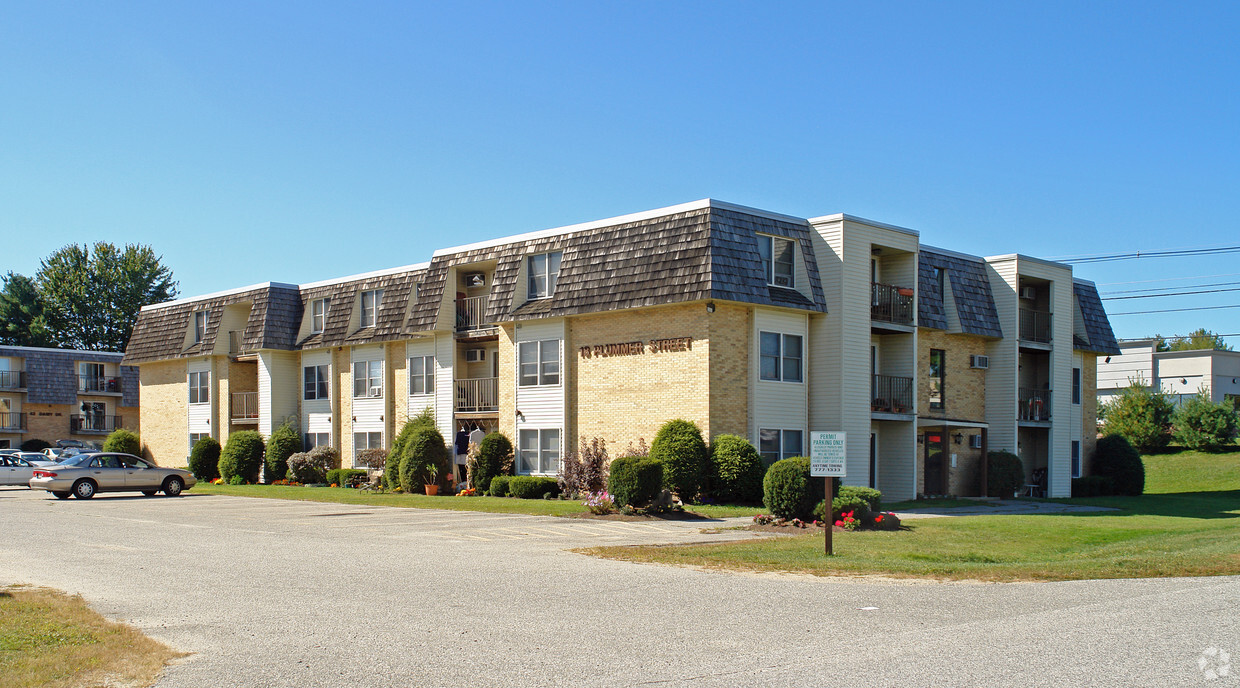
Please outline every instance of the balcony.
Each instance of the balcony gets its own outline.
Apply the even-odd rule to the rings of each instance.
[[[1051,419],[1051,390],[1038,390],[1027,388],[1018,388],[1018,421],[1049,422]]]
[[[914,323],[914,289],[879,283],[872,283],[871,306],[871,318],[875,321],[911,327]]]
[[[1032,309],[1020,308],[1019,339],[1027,342],[1050,343],[1052,339],[1052,316],[1051,312],[1037,311]]]
[[[486,309],[489,295],[478,296],[456,299],[456,323],[455,328],[457,332],[467,332],[491,329],[492,325],[486,321]]]
[[[231,418],[233,423],[257,423],[259,418],[258,403],[258,392],[233,392],[231,396]]]
[[[121,425],[121,417],[101,414],[72,414],[70,418],[70,433],[75,434],[109,434]]]
[[[455,380],[455,411],[464,413],[491,412],[498,412],[498,378],[494,377],[468,378]]]
[[[122,393],[122,378],[117,377],[86,375],[78,375],[78,392],[90,394],[93,393]]]
[[[872,403],[871,408],[873,412],[904,414],[913,413],[913,377],[900,377],[874,374],[872,378]]]
[[[23,389],[27,387],[25,371],[12,371],[6,370],[0,372],[0,389],[11,390]]]
[[[0,414],[0,431],[13,432],[23,431],[25,428],[25,414],[20,412],[4,412]]]

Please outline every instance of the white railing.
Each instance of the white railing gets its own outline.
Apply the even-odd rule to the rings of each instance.
[[[498,411],[498,378],[494,377],[472,378],[455,380],[455,407],[458,412],[473,412]]]
[[[461,331],[480,329],[487,326],[486,319],[487,295],[456,299],[456,330]]]

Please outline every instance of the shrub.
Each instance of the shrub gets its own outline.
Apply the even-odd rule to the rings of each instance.
[[[1175,439],[1186,448],[1201,451],[1215,451],[1233,442],[1237,432],[1237,413],[1231,402],[1211,402],[1207,393],[1202,392],[1176,410],[1173,417]]]
[[[664,463],[649,457],[635,456],[624,456],[612,460],[609,471],[608,492],[612,495],[615,502],[621,505],[636,507],[644,506],[655,500],[662,493]]]
[[[242,485],[249,484],[241,474],[235,474],[228,480],[228,484],[233,485]]]
[[[809,519],[811,515],[819,494],[824,494],[825,486],[821,479],[815,479],[810,477],[810,460],[806,457],[793,457],[776,462],[767,471],[763,481],[765,506],[775,516],[788,519],[795,518]]]
[[[509,496],[509,482],[512,476],[500,475],[492,478],[489,485],[489,496],[504,497]]]
[[[754,503],[760,502],[763,496],[763,479],[765,471],[760,455],[751,443],[743,437],[725,434],[714,437],[710,450],[710,459],[713,496],[720,501]]]
[[[1013,498],[1015,494],[1025,483],[1025,474],[1023,464],[1020,458],[1012,453],[1001,451],[993,451],[988,453],[987,460],[987,495],[1003,499]]]
[[[289,475],[297,482],[308,484],[325,483],[328,470],[340,468],[340,460],[339,453],[332,447],[325,445],[320,445],[307,452],[294,454],[288,458],[288,467]]]
[[[405,448],[409,440],[416,431],[422,428],[435,428],[433,410],[428,406],[420,413],[406,422],[391,445],[385,458],[384,471],[384,483],[389,490],[400,486],[399,474],[401,458],[404,456]]]
[[[1148,389],[1141,380],[1137,380],[1107,405],[1105,430],[1107,434],[1120,434],[1140,453],[1148,453],[1165,448],[1171,438],[1170,428],[1174,413],[1173,405],[1166,395]]]
[[[508,486],[511,496],[523,499],[541,499],[548,495],[554,496],[559,494],[559,487],[556,478],[533,476],[514,476],[509,479]]]
[[[857,519],[865,523],[870,516],[871,510],[869,502],[857,495],[850,495],[842,494],[833,499],[833,517],[838,518],[838,515],[845,512],[852,512]],[[817,513],[813,515],[817,518]]]
[[[562,493],[570,495],[581,495],[598,493],[605,489],[607,482],[609,460],[605,440],[596,437],[589,443],[582,436],[579,451],[576,455],[570,454],[566,455],[561,462],[558,477],[559,488]]]
[[[210,481],[219,477],[219,460],[221,452],[221,446],[217,440],[209,435],[199,439],[192,447],[189,459],[189,469],[199,481]]]
[[[51,448],[53,445],[45,440],[34,438],[22,442],[20,446],[21,451],[26,452],[42,452],[44,449]]]
[[[1089,497],[1106,496],[1114,494],[1114,482],[1109,476],[1091,475],[1072,479],[1071,490],[1072,497]]]
[[[1098,476],[1105,476],[1112,479],[1114,494],[1124,496],[1137,496],[1143,494],[1144,484],[1144,468],[1139,452],[1122,436],[1113,433],[1098,440],[1094,455],[1091,474]]]
[[[485,436],[480,444],[474,474],[474,487],[481,491],[487,491],[493,478],[506,473],[505,464],[510,464],[513,457],[513,447],[511,442],[502,432],[493,432]]]
[[[439,476],[443,476],[447,463],[448,451],[441,433],[433,427],[417,427],[401,450],[399,475],[401,488],[407,493],[411,493],[429,484],[435,484]]]
[[[218,464],[221,477],[231,484],[234,476],[239,476],[248,483],[256,483],[264,460],[264,443],[260,434],[252,429],[231,433],[221,453]]]
[[[126,453],[133,455],[140,455],[141,451],[141,442],[138,434],[126,429],[121,428],[115,430],[108,435],[103,445],[103,451],[108,452]]]
[[[700,490],[709,458],[708,450],[697,425],[687,420],[676,419],[667,422],[660,428],[650,447],[650,458],[664,462],[664,486],[686,503],[696,499]]]
[[[343,487],[355,487],[367,478],[368,474],[366,470],[346,468],[337,468],[326,471],[326,483],[333,484]]]
[[[287,474],[289,457],[300,450],[302,446],[302,438],[292,419],[289,419],[273,431],[268,439],[265,454],[265,482],[271,483],[277,480],[285,479]]]
[[[882,512],[871,515],[873,526],[881,530],[898,530],[901,526],[901,522],[899,518],[896,514],[889,512]]]
[[[389,453],[383,449],[377,448],[371,448],[360,451],[356,458],[356,464],[371,470],[381,470],[385,469],[387,458]]]
[[[869,511],[876,512],[881,511],[882,506],[881,501],[881,492],[876,489],[863,486],[845,485],[838,488],[838,498],[847,497],[858,498],[866,502]]]

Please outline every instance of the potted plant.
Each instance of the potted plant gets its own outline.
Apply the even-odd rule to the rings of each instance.
[[[425,494],[433,496],[438,494],[439,486],[437,483],[437,479],[439,471],[439,467],[436,462],[432,461],[427,463],[424,470],[425,474],[424,484]]]

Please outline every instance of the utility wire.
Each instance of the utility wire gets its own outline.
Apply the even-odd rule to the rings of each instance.
[[[1150,314],[1210,310],[1240,308],[1240,304],[1232,305],[1196,307],[1191,307],[1171,309],[1155,310],[1115,313],[1108,313],[1108,316],[1118,316],[1142,314]]]
[[[1129,294],[1146,293],[1182,289],[1192,289],[1223,286],[1240,285],[1240,282],[1222,282],[1220,283],[1211,283],[1170,287],[1162,287],[1142,289],[1121,290],[1105,292],[1100,293],[1104,295],[1119,294]]]
[[[1175,281],[1179,281],[1195,279],[1240,276],[1240,273],[1224,273],[1226,274],[1204,275],[1200,275],[1181,277],[1151,279],[1147,280],[1128,281],[1105,283],[1098,283],[1097,286],[1114,286],[1134,284],[1142,284],[1158,282]]]
[[[1240,291],[1240,288],[1229,288],[1225,289],[1216,289],[1155,294],[1147,294],[1124,296],[1102,297],[1102,300],[1116,300],[1139,299],[1162,297],[1171,297],[1189,295]]]
[[[1215,255],[1240,252],[1240,246],[1225,246],[1219,247],[1192,249],[1179,249],[1156,251],[1098,255],[1064,259],[1057,260],[1059,262],[1072,264],[1106,262],[1145,258],[1198,256]]]

